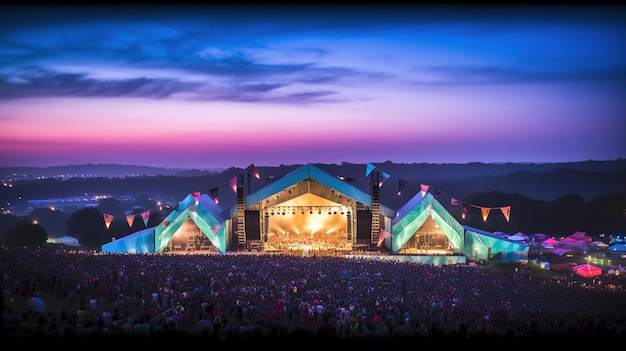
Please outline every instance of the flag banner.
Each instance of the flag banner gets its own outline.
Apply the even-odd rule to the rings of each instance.
[[[133,215],[127,215],[126,218],[127,222],[129,227],[133,227],[131,226],[133,225],[135,216]]]
[[[385,231],[386,230],[381,229],[378,244],[377,242],[377,247],[382,247],[382,244],[387,236],[391,237],[393,236],[392,234]]]
[[[367,165],[365,177],[369,176],[370,173],[376,168],[373,164],[369,163],[367,163]]]
[[[229,184],[232,189],[236,194],[237,192],[237,177],[233,177],[229,182]]]
[[[201,194],[201,192],[193,192],[192,195],[196,203],[197,204],[199,200],[199,198]]]
[[[382,172],[382,177],[380,181],[379,182],[379,187],[382,187],[383,183],[388,179],[390,175],[384,172]]]
[[[500,208],[501,211],[505,217],[508,222],[510,220],[510,216],[511,206],[505,206]]]
[[[218,188],[212,188],[214,189],[210,189],[209,191],[212,197],[212,198],[217,205],[218,203]]]
[[[434,197],[437,198],[442,192],[437,188],[435,188],[434,193]]]
[[[481,207],[481,213],[484,221],[485,223],[490,212],[491,208]]]
[[[428,191],[429,189],[429,185],[424,184],[420,184],[422,197],[424,197]]]
[[[400,196],[403,190],[407,183],[405,180],[400,179],[398,185],[398,191],[397,195]]]
[[[169,224],[169,221],[163,221],[162,223],[165,228],[167,228]]]
[[[104,219],[107,229],[109,228],[112,221],[114,217],[114,215],[108,214],[104,214]]]
[[[215,237],[219,236],[218,235],[218,231],[220,227],[220,224],[218,224],[216,225],[211,227],[211,230]]]
[[[467,214],[469,207],[468,205],[464,204],[462,204],[462,219],[466,219]]]
[[[458,205],[461,203],[455,198],[451,198],[450,206],[451,205]]]
[[[255,164],[251,164],[246,168],[249,173],[253,175],[258,179],[260,179],[260,175],[256,169],[254,165]]]
[[[142,218],[145,226],[147,226],[148,220],[150,216],[150,210],[148,210],[143,212],[142,211],[141,216]]]

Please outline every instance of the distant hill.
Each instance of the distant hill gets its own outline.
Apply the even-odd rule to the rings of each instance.
[[[81,165],[74,165],[43,167],[0,167],[0,174],[3,179],[12,179],[25,180],[45,178],[57,178],[66,179],[75,177],[80,178],[97,178],[101,177],[110,178],[120,178],[142,176],[156,176],[160,175],[169,176],[178,176],[182,177],[203,175],[222,172],[225,169],[178,169],[142,166],[130,165],[108,164],[85,164]]]

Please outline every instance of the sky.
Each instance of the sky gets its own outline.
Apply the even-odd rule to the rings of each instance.
[[[397,163],[436,163],[569,162],[626,158],[626,7],[617,5],[553,5],[549,6],[441,5],[258,5],[178,5],[49,6],[44,5],[0,5],[0,167],[32,166],[37,167],[94,163],[201,169],[317,163],[327,164],[392,162]]]

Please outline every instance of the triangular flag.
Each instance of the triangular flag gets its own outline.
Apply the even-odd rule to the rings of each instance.
[[[508,222],[510,218],[510,216],[511,206],[505,206],[500,208],[501,211],[505,217]]]
[[[255,164],[251,164],[246,168],[249,173],[253,175],[258,179],[260,179],[260,175],[256,169],[254,165]]]
[[[150,210],[148,210],[143,212],[142,211],[141,216],[142,218],[145,226],[147,226],[148,220],[150,216]]]
[[[486,222],[488,216],[490,212],[491,208],[489,208],[481,207],[481,213],[484,221]]]
[[[130,228],[131,227],[132,227],[134,221],[135,215],[127,215],[126,218],[127,222]]]
[[[197,204],[199,200],[199,198],[201,194],[201,192],[193,192],[192,195],[196,203]]]
[[[376,168],[373,164],[369,163],[367,163],[367,165],[365,177],[369,176],[370,173]]]
[[[218,225],[213,226],[210,228],[214,235],[215,236],[217,237],[218,235],[218,231],[220,227],[220,224],[216,224]]]
[[[114,215],[108,214],[104,214],[104,219],[107,229],[109,228],[112,221],[114,217]]]
[[[400,179],[398,185],[398,191],[397,195],[400,196],[402,192],[403,189],[407,183],[405,180]]]
[[[388,174],[384,172],[382,172],[382,177],[380,181],[379,182],[379,187],[381,187],[386,180],[387,179],[389,178],[389,174]]]
[[[167,228],[169,224],[169,221],[163,221],[162,223],[165,228]]]
[[[237,177],[233,177],[229,182],[229,184],[232,189],[236,194],[237,192]]]
[[[210,189],[209,191],[215,203],[218,204],[218,188],[212,188],[214,189]]]
[[[469,206],[465,204],[462,204],[462,219],[465,219],[466,218]]]
[[[451,198],[451,200],[450,204],[453,205],[458,205],[461,203],[455,198]]]
[[[389,236],[390,237],[394,236],[392,234],[385,231],[386,230],[381,229],[380,234],[379,240],[377,244],[377,247],[382,247],[382,244],[385,238]]]
[[[435,188],[434,195],[435,199],[436,198],[442,193],[438,188]]]
[[[428,191],[429,187],[429,185],[424,184],[420,184],[422,197],[424,197]]]

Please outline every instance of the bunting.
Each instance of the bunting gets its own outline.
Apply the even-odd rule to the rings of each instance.
[[[236,193],[237,193],[237,178],[236,176],[231,179],[230,178],[229,184],[232,190]]]
[[[435,199],[442,193],[441,190],[440,190],[437,188],[435,188],[434,193],[433,195]]]
[[[502,212],[508,222],[510,218],[510,216],[511,206],[506,206],[504,207],[500,207],[501,212]]]
[[[407,183],[405,180],[400,179],[398,183],[398,191],[397,195],[400,196],[403,190]]]
[[[481,207],[481,213],[484,221],[485,223],[490,212],[491,208],[483,207]]]
[[[193,192],[192,195],[196,203],[197,206],[199,199],[199,198],[201,194],[201,192]]]
[[[377,242],[377,247],[382,247],[382,244],[383,242],[387,236],[391,237],[394,236],[390,233],[385,231],[386,230],[381,229],[378,244]]]
[[[218,188],[212,188],[214,189],[210,189],[209,191],[215,203],[218,204]]]
[[[455,198],[451,198],[450,206],[451,205],[458,205],[461,203]]]
[[[126,216],[126,220],[127,222],[129,227],[133,227],[132,226],[134,222],[135,215],[128,215]]]
[[[376,168],[373,164],[369,163],[367,163],[367,165],[365,177],[368,177],[371,172]]]
[[[145,226],[147,226],[148,220],[150,216],[150,210],[148,210],[143,212],[142,211],[141,216],[142,218]]]
[[[389,174],[388,174],[384,172],[382,172],[382,177],[380,181],[379,182],[379,187],[381,187],[385,181],[389,178]]]
[[[256,169],[254,165],[255,164],[250,164],[246,169],[249,173],[253,175],[258,179],[260,179],[260,175]]]
[[[429,187],[429,185],[424,184],[420,184],[422,197],[424,197],[428,191]]]
[[[107,230],[109,228],[112,221],[114,217],[114,215],[110,214],[104,214],[104,219],[106,226]]]
[[[218,235],[218,231],[220,227],[220,224],[216,224],[218,225],[213,226],[210,228],[215,237],[219,236]]]
[[[165,229],[166,228],[167,228],[170,222],[168,221],[163,221],[162,223]]]
[[[462,219],[466,219],[467,214],[469,206],[465,204],[462,204],[462,216],[461,214]]]

